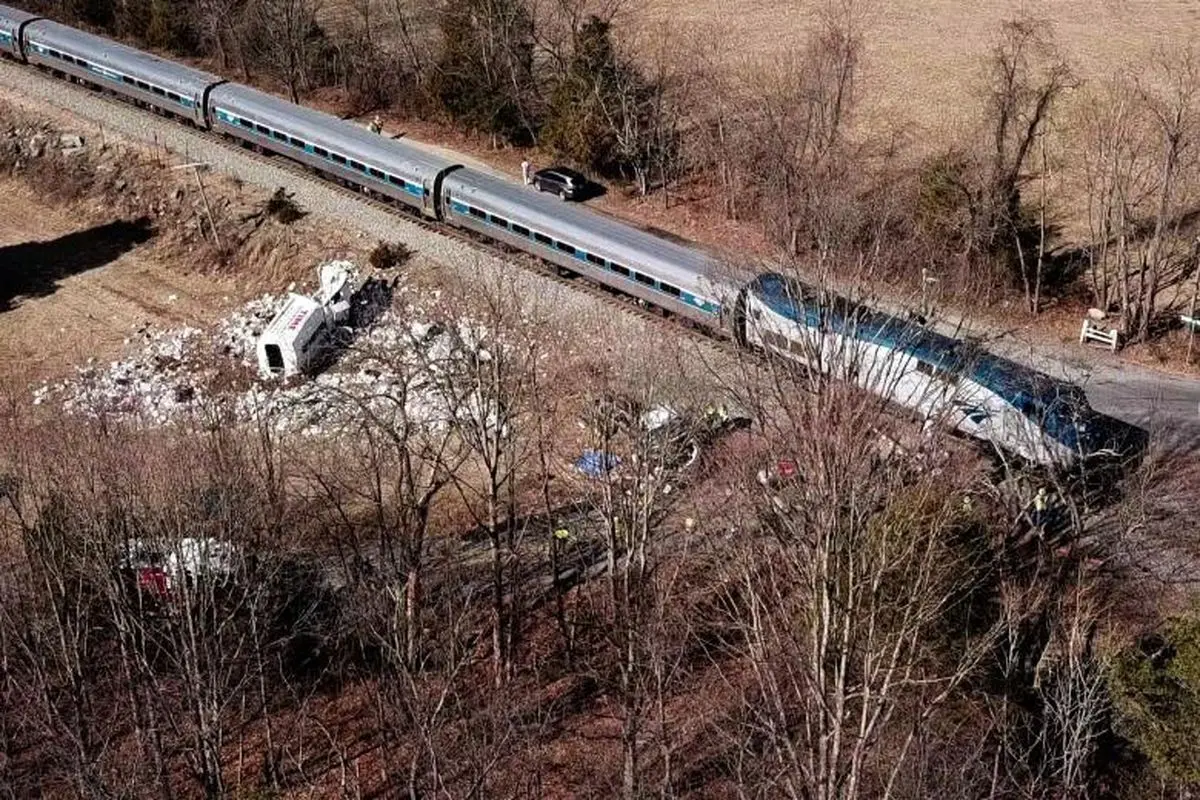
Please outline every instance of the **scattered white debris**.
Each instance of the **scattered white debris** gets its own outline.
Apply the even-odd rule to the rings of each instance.
[[[423,304],[431,299],[397,285],[388,311],[364,315],[365,324],[335,364],[327,371],[309,379],[298,375],[286,381],[260,379],[257,369],[256,344],[263,331],[289,298],[268,294],[244,304],[206,332],[197,329],[153,330],[143,324],[130,338],[129,355],[106,365],[91,363],[78,369],[74,378],[34,388],[31,400],[36,406],[58,401],[70,413],[166,425],[212,411],[231,421],[268,420],[277,431],[301,435],[332,435],[361,424],[366,415],[406,415],[409,422],[436,427],[471,416],[490,428],[500,421],[489,405],[476,395],[466,372],[480,361],[489,359],[503,343],[488,340],[486,330],[469,319],[446,325],[430,320]]]

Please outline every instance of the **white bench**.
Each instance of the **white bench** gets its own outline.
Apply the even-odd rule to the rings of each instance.
[[[1114,328],[1106,329],[1102,328],[1089,318],[1084,318],[1079,340],[1080,344],[1086,344],[1094,342],[1102,344],[1115,353],[1119,345],[1119,331]]]

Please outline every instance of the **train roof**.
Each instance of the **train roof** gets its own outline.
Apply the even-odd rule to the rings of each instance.
[[[447,176],[445,183],[455,199],[470,203],[534,230],[571,244],[614,262],[642,269],[656,277],[686,290],[708,296],[719,292],[724,274],[719,261],[701,250],[685,246],[639,229],[632,225],[561,200],[551,195],[517,183],[503,180],[471,168],[463,168]]]
[[[11,32],[15,30],[22,23],[31,20],[39,18],[39,15],[5,5],[0,5],[0,30]]]
[[[428,178],[458,163],[403,141],[391,139],[369,131],[362,126],[237,83],[226,83],[211,90],[209,104],[301,138],[308,142],[398,176],[418,180]]]
[[[1084,392],[1075,384],[1061,380],[992,353],[976,344],[944,335],[916,323],[880,312],[835,295],[823,297],[817,289],[785,276],[769,272],[756,279],[751,287],[773,311],[787,318],[810,325],[824,324],[839,332],[850,331],[855,338],[887,346],[910,355],[923,363],[972,380],[994,391],[1023,411],[1053,410],[1065,401],[1073,412],[1085,413],[1091,410]]]
[[[69,53],[82,58],[93,64],[153,83],[165,89],[187,96],[197,96],[207,87],[224,79],[216,75],[167,60],[146,52],[48,20],[43,19],[29,24],[25,29],[27,41]]]

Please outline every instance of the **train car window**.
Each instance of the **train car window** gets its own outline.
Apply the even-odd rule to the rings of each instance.
[[[507,228],[509,224],[507,219],[492,214],[488,216],[492,223],[499,226]]]
[[[513,223],[511,227],[512,230],[519,235],[527,237],[530,235],[529,229],[523,226]]]
[[[654,286],[656,282],[652,277],[643,274],[639,272],[634,274],[636,281],[645,285]]]
[[[91,67],[90,63],[85,60],[81,59],[76,59],[76,62],[79,66],[90,69]]]
[[[553,246],[553,241],[550,237],[538,232],[533,232],[533,238],[538,242],[548,246]]]
[[[615,263],[611,263],[610,268],[615,272],[625,277],[630,277],[630,270],[626,267],[622,265]]]
[[[574,255],[576,251],[573,245],[560,241],[556,243],[558,249],[569,254]]]
[[[168,98],[173,101],[177,103],[181,101],[180,96],[176,93],[172,92],[168,92]]]
[[[486,219],[487,216],[485,212],[480,209],[476,208],[472,206],[469,206],[468,209],[470,215],[482,219]]]
[[[282,142],[287,142],[287,135],[283,133],[277,131],[273,131],[272,134],[275,139]]]
[[[305,143],[301,140],[297,138],[293,137],[289,137],[289,141],[291,145],[297,148],[303,149],[305,147]]]
[[[361,172],[366,172],[366,167],[361,163],[350,159],[349,164],[351,168]]]
[[[135,80],[128,76],[122,76],[122,80],[125,84],[130,85],[135,85]]]
[[[150,86],[146,83],[142,81],[137,81],[136,84],[138,88],[144,91],[150,91]]]
[[[405,181],[402,179],[392,175],[388,175],[387,178],[388,182],[402,188],[405,186]]]
[[[325,158],[329,157],[328,151],[323,148],[313,145],[313,153],[320,157]]]
[[[330,153],[330,158],[336,163],[344,166],[346,165],[346,161],[345,157],[335,153]]]
[[[259,124],[255,124],[255,130],[260,134],[266,136],[270,134],[270,130],[266,126]]]
[[[238,122],[240,126],[249,129],[253,129],[253,124],[251,121],[244,118],[239,118]]]
[[[663,292],[673,297],[679,298],[681,294],[680,289],[665,283],[660,283],[660,287]]]
[[[159,87],[155,86],[152,88],[152,92],[157,95],[165,97],[166,93],[164,89]]]
[[[376,178],[380,180],[385,180],[385,174],[380,170],[373,168],[369,168],[369,172],[371,176]]]
[[[586,259],[593,264],[600,266],[604,266],[605,262],[603,258],[591,253],[586,253]]]

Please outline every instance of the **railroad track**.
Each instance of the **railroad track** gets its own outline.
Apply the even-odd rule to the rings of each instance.
[[[458,241],[478,251],[515,265],[572,291],[585,293],[603,305],[640,319],[650,326],[676,335],[682,334],[700,343],[728,354],[739,352],[734,342],[724,334],[706,329],[653,308],[634,298],[574,274],[522,251],[440,222],[430,220],[414,210],[370,190],[348,184],[335,176],[327,176],[283,156],[246,144],[230,140],[214,132],[190,125],[129,101],[101,87],[90,86],[67,75],[64,79],[52,78],[55,82],[68,84],[70,89],[124,109],[134,108],[183,128],[201,140],[288,173],[293,177],[436,234]]]

